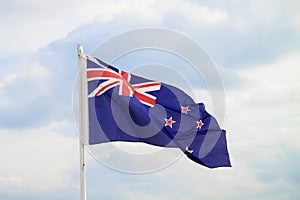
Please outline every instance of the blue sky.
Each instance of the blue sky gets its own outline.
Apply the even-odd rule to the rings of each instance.
[[[0,152],[0,199],[22,200],[33,199],[79,199],[78,139],[73,118],[72,103],[72,93],[77,70],[77,59],[76,44],[83,43],[86,52],[91,52],[97,45],[118,34],[138,28],[151,27],[163,28],[177,31],[186,35],[202,45],[218,67],[225,85],[226,103],[226,114],[223,126],[227,131],[228,142],[233,168],[209,170],[192,162],[184,157],[179,158],[175,163],[164,169],[148,174],[135,175],[116,171],[99,163],[88,154],[87,173],[87,185],[88,199],[211,199],[299,199],[300,177],[299,173],[300,161],[300,87],[299,83],[300,47],[300,5],[298,1],[260,0],[246,1],[185,1],[181,0],[167,1],[150,0],[140,1],[98,1],[94,0],[80,1],[43,1],[29,0],[21,1],[1,1],[0,12]],[[196,88],[196,99],[207,103],[207,111],[213,111],[209,95],[205,88]]]

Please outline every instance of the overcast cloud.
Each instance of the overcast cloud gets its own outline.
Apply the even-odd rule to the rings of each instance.
[[[76,44],[82,43],[86,52],[90,52],[99,44],[116,35],[129,30],[146,27],[154,27],[170,29],[183,33],[203,46],[219,68],[220,74],[224,82],[226,98],[226,115],[223,126],[227,131],[228,142],[233,168],[209,170],[183,157],[169,167],[150,174],[134,175],[119,172],[102,165],[88,155],[87,176],[88,199],[223,199],[299,199],[300,178],[299,174],[300,142],[300,88],[298,79],[300,60],[300,5],[297,0],[288,2],[270,0],[242,2],[231,0],[226,3],[219,1],[151,1],[95,1],[42,1],[1,1],[0,12],[0,157],[0,199],[22,200],[43,199],[79,199],[78,141],[72,111],[72,94],[77,71],[77,59]],[[210,94],[205,87],[195,87],[192,82],[197,100],[205,103],[208,111],[213,111]],[[124,64],[134,63],[132,56],[115,63]],[[150,147],[144,146],[130,146],[133,150]],[[173,64],[166,55],[164,64]],[[132,164],[124,161],[124,165]]]

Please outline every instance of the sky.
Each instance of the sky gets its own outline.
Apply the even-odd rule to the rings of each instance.
[[[216,65],[224,84],[225,99],[224,103],[226,111],[222,126],[227,132],[228,146],[233,167],[210,170],[195,163],[183,156],[162,169],[147,173],[136,174],[119,171],[96,161],[91,154],[87,154],[87,196],[89,200],[98,199],[126,199],[130,200],[141,199],[222,199],[226,200],[245,199],[271,200],[282,199],[297,200],[300,196],[300,134],[300,85],[298,79],[300,72],[300,4],[297,0],[284,1],[276,0],[230,1],[162,0],[98,1],[94,0],[78,1],[38,0],[4,1],[0,3],[0,157],[0,199],[21,200],[45,199],[46,200],[79,199],[79,158],[78,135],[73,116],[73,91],[77,73],[77,44],[84,44],[84,52],[92,52],[96,46],[119,34],[138,29],[152,27],[175,31],[184,35],[201,45]],[[192,86],[195,92],[197,101],[202,101],[207,104],[206,109],[214,115],[215,111],[206,87],[197,87],[197,82],[193,82]],[[134,54],[115,63],[129,65],[137,60],[143,61],[143,54],[136,60]],[[147,145],[137,146],[126,144],[122,148],[155,151]],[[124,167],[136,164],[116,156],[112,159]],[[182,67],[179,62],[173,61],[175,71]],[[97,157],[114,155],[106,152]],[[163,58],[170,61],[166,55],[158,54]],[[171,154],[174,150],[165,150]]]

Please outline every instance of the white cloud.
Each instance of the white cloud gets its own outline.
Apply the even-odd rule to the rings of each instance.
[[[50,87],[49,86],[49,81],[51,80],[52,76],[51,72],[46,68],[42,66],[36,61],[33,61],[28,63],[24,63],[20,66],[16,67],[17,66],[11,66],[19,70],[12,70],[8,69],[8,71],[4,73],[0,81],[0,95],[1,99],[0,104],[0,108],[4,108],[8,106],[12,106],[14,107],[26,104],[36,97],[40,95],[48,95]],[[20,96],[25,97],[21,102],[19,98]]]
[[[205,198],[255,199],[258,195],[261,199],[274,198],[288,199],[288,194],[295,193],[298,186],[283,175],[287,174],[296,175],[297,171],[282,171],[278,168],[281,160],[286,161],[286,165],[295,166],[296,159],[286,158],[291,151],[299,152],[299,141],[300,121],[299,114],[300,90],[298,82],[300,52],[286,55],[271,63],[235,71],[247,83],[240,88],[231,88],[226,92],[227,108],[226,126],[233,168],[210,171],[184,158],[170,168],[147,176],[131,176],[109,173],[105,175],[112,179],[103,180],[103,169],[97,164],[91,176],[98,177],[108,190],[103,192],[109,197],[113,191],[111,185],[119,189],[120,193],[131,199],[144,199],[146,195],[150,199],[164,199],[189,194],[185,199]],[[127,24],[127,19],[134,20],[130,22],[133,27],[137,24],[146,26],[150,24],[160,26],[166,16],[173,21],[173,14],[192,26],[195,32],[199,25],[210,26],[231,23],[250,37],[237,38],[237,42],[233,42],[237,33],[222,29],[222,34],[218,32],[213,34],[207,29],[208,35],[205,39],[215,40],[215,49],[220,49],[223,56],[228,57],[228,50],[224,47],[232,47],[233,57],[237,61],[244,60],[234,50],[239,47],[247,53],[245,58],[256,59],[257,55],[248,45],[258,38],[251,35],[260,31],[267,37],[269,33],[276,32],[272,24],[281,25],[290,19],[278,14],[278,4],[253,2],[249,12],[247,5],[233,5],[229,10],[197,4],[196,2],[177,0],[170,3],[159,1],[99,1],[93,0],[84,2],[78,1],[46,1],[42,2],[32,0],[12,3],[13,7],[4,12],[6,1],[1,8],[1,54],[28,50],[33,51],[56,39],[65,37],[68,32],[95,19],[101,22],[113,21],[115,30]],[[71,172],[77,168],[77,140],[63,135],[65,124],[52,125],[28,129],[1,130],[0,139],[0,157],[6,162],[1,162],[0,181],[0,193],[34,193],[38,191],[51,191],[61,188],[77,187],[77,183],[72,182]],[[60,80],[51,73],[61,65],[55,65],[54,70],[40,65],[38,62],[32,62],[26,67],[18,67],[19,72],[6,70],[0,82],[0,106],[4,107],[9,104],[13,107],[29,107],[28,104],[20,105],[13,101],[22,95],[24,101],[30,101],[42,92],[46,95],[54,84],[51,80],[56,82],[65,81],[64,86],[68,84],[64,75]],[[205,102],[208,111],[212,111],[211,95],[205,90],[198,90],[199,100]],[[95,199],[99,196],[98,185],[91,184],[90,188],[95,191]],[[32,109],[28,109],[25,118],[20,118],[19,124],[26,118],[32,118]],[[271,49],[278,40],[271,39],[267,44]],[[29,87],[16,81],[30,79]],[[132,153],[140,148],[136,145],[126,149]],[[297,14],[293,21],[296,29],[300,19]],[[17,94],[12,98],[4,94],[9,87],[11,94]],[[64,112],[61,105],[57,111],[59,115]],[[280,43],[283,36],[290,37],[283,34],[283,28],[280,33]],[[105,32],[111,35],[112,26]],[[215,38],[216,35],[221,35],[225,38]],[[238,11],[236,15],[231,14],[233,10]],[[262,180],[269,176],[271,181]],[[44,111],[44,106],[36,108]],[[108,28],[100,25],[99,29]],[[221,44],[228,41],[228,46]],[[15,112],[18,117],[22,112]],[[139,190],[132,190],[132,185]],[[266,41],[260,38],[259,43]],[[234,35],[228,39],[229,33]],[[12,120],[14,128],[17,124]],[[265,194],[276,192],[281,194]],[[187,29],[183,26],[177,29]],[[68,103],[62,103],[64,108]],[[53,47],[60,49],[60,45]],[[83,34],[79,31],[74,34]],[[266,26],[266,29],[259,29]],[[255,46],[255,51],[259,49]]]
[[[62,188],[70,188],[77,187],[77,183],[73,183],[72,176],[78,165],[78,156],[77,139],[70,137],[64,135],[63,131],[71,132],[70,126],[72,125],[63,122],[61,123],[54,123],[41,128],[37,128],[17,130],[8,130],[2,129],[0,136],[0,156],[2,160],[0,174],[0,193],[26,194],[36,191],[51,191]]]
[[[262,102],[265,104],[272,105],[281,103],[283,104],[298,103],[300,95],[300,86],[298,83],[298,78],[300,71],[299,65],[300,61],[299,56],[300,56],[300,52],[291,52],[293,53],[286,54],[280,57],[272,63],[255,66],[244,70],[240,70],[238,73],[242,78],[246,79],[251,80],[254,87],[248,89],[244,98],[249,98],[249,95],[256,96],[255,98],[251,99],[255,102]],[[259,100],[255,100],[256,97]]]
[[[206,6],[201,5],[189,2],[181,2],[175,5],[179,6],[177,7],[178,11],[183,13],[190,23],[200,25],[213,25],[224,24],[228,19],[229,15],[225,10],[218,8],[212,9]]]
[[[287,54],[280,57],[272,63],[254,66],[246,69],[236,70],[237,74],[243,79],[249,83],[244,90],[240,91],[239,96],[241,101],[247,102],[250,104],[255,104],[257,107],[260,102],[262,107],[266,105],[271,106],[275,104],[280,106],[289,104],[294,103],[298,104],[298,102],[300,87],[298,83],[298,75],[300,71],[299,67],[300,60],[299,58],[300,52],[295,52]]]
[[[222,198],[227,199],[238,199],[242,198],[247,199],[251,199],[258,194],[266,193],[258,198],[259,199],[273,198],[277,195],[271,193],[269,194],[265,194],[275,188],[284,191],[288,191],[289,186],[285,185],[286,183],[280,181],[270,184],[263,181],[257,180],[256,173],[256,169],[249,161],[249,157],[237,156],[238,149],[235,149],[234,168],[209,170],[193,162],[184,156],[179,160],[169,167],[160,171],[156,171],[155,173],[145,174],[138,176],[130,176],[107,169],[111,173],[99,174],[103,173],[104,169],[94,161],[89,163],[97,181],[96,185],[102,188],[102,184],[109,185],[114,185],[114,189],[118,189],[119,193],[113,195],[114,198],[123,197],[127,197],[127,199],[169,199],[173,198],[178,199],[195,199],[199,197],[207,199],[218,199]],[[107,188],[100,194],[95,191],[89,194],[91,198],[99,198],[111,194],[111,188]],[[105,175],[105,182],[101,181]],[[125,165],[130,163],[123,161]],[[107,178],[108,174],[112,175]]]
[[[299,13],[295,15],[293,21],[295,29],[299,30],[300,24],[300,13]]]
[[[228,18],[228,14],[223,9],[212,9],[206,6],[191,2],[177,0],[171,3],[151,0],[143,1],[120,1],[116,0],[112,1],[102,1],[90,0],[83,3],[80,1],[65,2],[57,1],[43,1],[43,4],[34,0],[30,0],[21,3],[18,1],[11,1],[3,4],[3,13],[1,16],[1,23],[0,27],[2,31],[0,40],[1,44],[0,52],[3,54],[9,53],[14,51],[18,52],[27,51],[35,51],[39,48],[56,39],[64,37],[72,30],[95,19],[101,22],[106,22],[113,19],[118,16],[124,16],[124,24],[128,24],[126,20],[132,21],[129,23],[142,22],[146,25],[150,23],[159,25],[164,17],[171,12],[183,15],[191,23],[204,24],[206,25],[223,23]]]
[[[281,188],[281,195],[287,195],[291,188],[295,188],[295,184],[299,184],[292,181],[288,171],[294,175],[295,170],[289,170],[289,166],[297,166],[298,160],[291,158],[290,154],[294,152],[294,154],[299,155],[300,149],[300,138],[299,134],[300,128],[300,120],[298,112],[300,108],[300,100],[298,78],[299,70],[297,67],[300,62],[300,52],[294,52],[282,56],[270,63],[251,67],[251,68],[236,70],[237,74],[248,83],[244,87],[227,91],[227,110],[226,127],[228,134],[228,140],[232,154],[233,165],[238,164],[242,159],[252,170],[257,181],[268,183],[266,191],[274,191],[274,188]],[[271,166],[272,171],[268,171]]]

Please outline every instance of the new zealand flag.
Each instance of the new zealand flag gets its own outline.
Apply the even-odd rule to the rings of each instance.
[[[191,97],[179,89],[170,85],[155,81],[149,80],[133,75],[111,66],[96,58],[90,56],[86,56],[87,64],[88,97],[89,129],[89,145],[115,141],[140,142],[163,147],[179,148],[191,159],[196,162],[209,168],[224,167],[231,166],[226,141],[226,132],[220,128],[215,118],[205,111],[204,103],[195,103]]]

